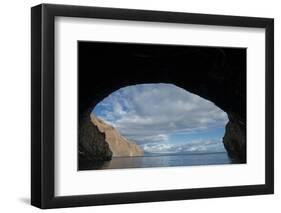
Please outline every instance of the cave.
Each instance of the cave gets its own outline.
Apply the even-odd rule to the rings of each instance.
[[[94,42],[78,41],[78,111],[79,127],[78,131],[79,137],[79,154],[84,153],[79,159],[90,160],[91,156],[87,158],[87,150],[92,142],[95,129],[91,123],[90,119],[90,115],[95,105],[107,96],[120,88],[132,85],[150,83],[168,83],[173,84],[212,102],[218,107],[227,113],[229,121],[225,128],[225,134],[223,138],[223,143],[229,157],[241,163],[246,163],[246,48],[189,46],[183,45],[167,45],[107,42]],[[109,160],[112,156],[105,142],[101,147],[95,148],[95,153],[94,158],[102,160]],[[104,139],[104,135],[100,135],[100,142]]]

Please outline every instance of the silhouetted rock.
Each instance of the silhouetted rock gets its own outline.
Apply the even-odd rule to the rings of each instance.
[[[246,129],[245,124],[240,121],[242,120],[236,120],[237,116],[229,116],[229,121],[226,126],[225,133],[223,140],[224,145],[228,153],[229,157],[237,161],[237,160],[241,163],[245,163],[246,161]]]
[[[85,164],[88,164],[92,162],[102,161],[106,161],[111,160],[112,156],[112,152],[110,149],[108,144],[105,139],[105,134],[99,131],[99,130],[91,121],[90,117],[88,113],[87,112],[80,126],[79,127],[79,168]]]

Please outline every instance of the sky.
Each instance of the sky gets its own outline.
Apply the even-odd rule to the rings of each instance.
[[[97,116],[116,128],[123,136],[141,146],[145,152],[156,153],[172,153],[207,152],[221,152],[225,151],[222,140],[225,130],[225,126],[228,121],[227,114],[211,102],[174,85],[170,84],[159,83],[157,84],[141,84],[124,87],[112,93],[96,105],[92,112]]]

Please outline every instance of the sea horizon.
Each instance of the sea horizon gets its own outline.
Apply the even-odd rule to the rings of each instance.
[[[217,152],[207,153],[199,152],[201,153],[177,154],[169,154],[169,155],[162,153],[153,154],[141,156],[128,156],[126,157],[122,156],[118,157],[114,157],[109,161],[103,161],[105,162],[98,161],[94,163],[87,165],[79,170],[90,170],[113,169],[117,169],[140,168],[145,168],[164,167],[187,166],[215,165],[235,164],[239,163],[230,158],[226,152]]]

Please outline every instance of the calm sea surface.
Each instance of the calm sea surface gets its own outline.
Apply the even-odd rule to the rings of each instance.
[[[205,165],[229,164],[235,163],[229,158],[226,152],[220,152],[218,153],[208,153],[186,154],[177,154],[172,155],[156,154],[147,154],[141,157],[113,157],[111,161],[105,162],[99,162],[95,165],[89,165],[82,169],[84,170],[101,169],[111,169],[134,168],[140,168],[159,167],[182,166]]]

